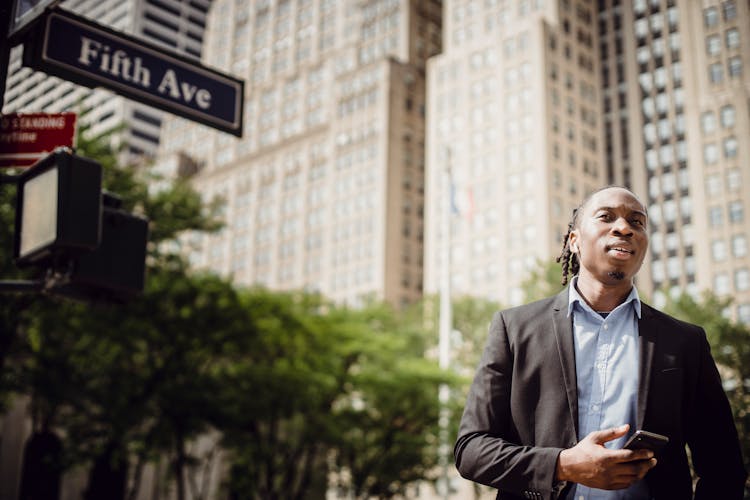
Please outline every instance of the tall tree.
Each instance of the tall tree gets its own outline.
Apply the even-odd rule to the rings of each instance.
[[[437,384],[448,379],[433,363],[423,359],[424,345],[419,331],[399,322],[395,312],[383,305],[373,304],[363,310],[351,310],[329,304],[314,296],[290,293],[267,295],[255,290],[252,307],[260,341],[244,362],[225,366],[224,402],[217,405],[225,422],[225,444],[232,452],[232,466],[228,486],[232,498],[297,499],[321,497],[324,493],[329,459],[345,474],[338,474],[337,486],[359,497],[389,497],[403,490],[406,484],[427,477],[434,462],[434,436],[438,414]]]
[[[712,354],[720,369],[725,390],[730,401],[742,448],[746,468],[750,468],[750,327],[735,322],[723,314],[731,305],[731,299],[723,299],[706,290],[699,301],[687,294],[682,294],[675,299],[669,299],[665,310],[679,319],[704,327],[712,350]]]
[[[146,172],[118,166],[115,154],[101,138],[87,139],[84,133],[78,137],[78,153],[96,160],[104,167],[104,187],[122,196],[126,210],[140,213],[151,219],[146,286],[144,295],[126,304],[87,304],[54,297],[34,297],[33,314],[26,315],[22,335],[15,336],[25,348],[14,356],[14,370],[7,370],[32,397],[37,421],[52,421],[66,436],[64,447],[68,464],[92,463],[87,498],[123,498],[125,481],[131,456],[137,456],[139,465],[168,446],[173,456],[173,471],[178,480],[185,472],[184,442],[205,428],[200,421],[200,397],[206,394],[204,373],[206,363],[221,345],[221,339],[246,328],[245,313],[235,291],[229,283],[213,277],[187,276],[185,263],[164,244],[186,230],[214,230],[222,226],[213,205],[207,208],[184,180],[163,184],[159,190],[149,188],[155,179]],[[177,480],[179,495],[184,498],[184,481]],[[174,408],[193,410],[176,415]]]
[[[22,331],[25,320],[25,312],[34,301],[34,296],[17,293],[4,293],[0,302],[0,413],[6,410],[12,394],[18,389],[18,380],[7,365],[20,356],[23,349],[19,342],[19,335]],[[16,188],[11,176],[15,174],[11,171],[0,176],[0,280],[14,280],[31,278],[31,274],[18,268],[13,261],[13,244],[15,221]]]
[[[470,296],[463,296],[452,299],[452,331],[450,335],[450,359],[451,371],[458,376],[457,382],[453,384],[446,410],[448,418],[447,429],[443,431],[443,435],[451,436],[448,441],[457,434],[459,422],[472,376],[475,371],[487,340],[489,324],[495,312],[502,308],[498,302]],[[427,351],[437,356],[439,337],[438,327],[440,314],[439,305],[439,296],[429,294],[406,311],[410,321],[423,326]],[[473,482],[474,497],[479,499],[483,491],[490,491],[485,487]],[[447,442],[448,448],[452,443]]]
[[[524,294],[524,301],[527,303],[557,294],[564,288],[561,283],[562,269],[560,264],[552,260],[545,262],[538,260],[535,268],[530,271],[528,275],[523,281],[521,287]]]

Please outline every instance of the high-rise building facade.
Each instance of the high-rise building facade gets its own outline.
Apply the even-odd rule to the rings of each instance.
[[[706,288],[735,301],[729,314],[750,323],[750,264],[747,246],[750,165],[745,161],[750,143],[748,52],[750,20],[746,1],[614,0],[494,1],[478,2],[455,0],[444,3],[444,50],[428,67],[428,108],[425,291],[437,291],[442,272],[451,272],[454,293],[480,294],[512,306],[524,300],[520,286],[538,259],[546,261],[558,255],[573,207],[592,189],[611,183],[629,186],[648,204],[651,223],[651,251],[637,280],[643,295],[662,306],[668,294],[690,293],[697,296]],[[453,190],[470,200],[457,215],[453,212],[447,238],[442,233],[440,220],[450,199],[444,178],[450,167]],[[442,264],[440,250],[447,240],[451,246],[450,267]]]
[[[374,297],[399,305],[416,299],[422,294],[425,94],[425,60],[440,51],[441,6],[438,0],[378,0],[369,2],[322,0],[288,0],[245,2],[218,0],[214,4],[207,32],[205,61],[246,80],[243,138],[238,139],[177,118],[166,121],[158,170],[173,171],[188,156],[197,167],[193,185],[207,198],[223,197],[226,228],[218,234],[186,238],[192,265],[222,272],[241,284],[262,284],[274,289],[304,289],[320,291],[332,299],[355,304]]]
[[[152,156],[156,153],[159,141],[161,122],[165,113],[159,110],[137,102],[114,96],[112,92],[101,89],[90,89],[22,66],[22,46],[16,46],[11,53],[3,112],[55,112],[70,111],[79,113],[79,122],[88,126],[93,136],[118,129],[112,138],[114,144],[123,147],[124,161],[133,161],[142,156]],[[130,34],[199,61],[202,51],[202,41],[211,0],[67,0],[60,3],[61,7],[116,30]]]
[[[654,302],[662,306],[668,297],[685,291],[697,296],[705,289],[735,301],[728,313],[744,323],[750,323],[750,261],[748,254],[750,183],[750,165],[746,160],[750,145],[750,76],[748,72],[750,41],[750,15],[746,1],[726,0],[695,2],[688,0],[639,0],[632,2],[609,0],[600,2],[598,26],[602,64],[607,161],[613,181],[632,184],[649,205],[651,226],[651,253],[644,270]]]
[[[512,306],[524,300],[521,284],[539,262],[559,254],[572,209],[586,193],[607,181],[604,167],[600,77],[597,47],[596,2],[536,1],[498,1],[476,2],[457,0],[444,3],[444,51],[428,64],[428,108],[425,291],[437,291],[442,273],[450,273],[453,293],[479,295]],[[453,201],[464,199],[456,215],[446,208]],[[450,228],[441,230],[443,217],[451,217]],[[451,252],[442,252],[447,243]],[[442,261],[448,253],[450,262]]]

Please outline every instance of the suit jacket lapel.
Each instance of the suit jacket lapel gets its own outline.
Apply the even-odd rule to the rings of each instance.
[[[556,338],[567,396],[573,427],[573,436],[578,436],[578,410],[577,379],[575,361],[575,352],[572,323],[572,317],[567,317],[568,299],[568,290],[566,287],[555,299],[553,305],[553,327]]]
[[[650,378],[657,335],[657,329],[653,322],[653,316],[651,308],[642,303],[642,313],[641,318],[638,323],[639,333],[639,378],[637,412],[637,420],[636,424],[638,429],[643,429],[647,403],[648,399],[648,391],[650,384]]]

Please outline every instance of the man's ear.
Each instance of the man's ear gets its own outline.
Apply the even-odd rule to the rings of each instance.
[[[569,236],[568,245],[568,246],[571,252],[572,253],[577,255],[579,253],[578,244],[578,231],[576,230],[572,230]]]

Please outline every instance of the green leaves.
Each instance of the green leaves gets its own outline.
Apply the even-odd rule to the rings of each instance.
[[[423,358],[423,350],[415,349],[418,327],[401,325],[397,312],[379,304],[360,310],[351,310],[326,303],[318,297],[294,293],[271,293],[255,288],[247,296],[259,337],[246,358],[224,365],[218,409],[227,448],[232,452],[233,471],[227,487],[240,498],[274,497],[299,498],[309,493],[314,477],[324,473],[329,457],[335,457],[336,466],[350,470],[348,483],[340,485],[359,496],[401,491],[407,482],[423,478],[434,462],[431,436],[436,432],[438,406],[437,385],[449,380],[433,363]]]
[[[259,288],[239,289],[221,277],[191,272],[179,252],[179,235],[221,230],[221,199],[206,204],[185,180],[169,182],[145,172],[117,166],[117,155],[101,141],[80,135],[78,152],[102,162],[106,188],[122,197],[125,209],[143,214],[151,220],[148,267],[144,294],[125,304],[82,303],[48,296],[13,296],[0,303],[0,405],[11,391],[32,395],[35,421],[48,421],[64,440],[65,466],[100,464],[90,470],[90,495],[106,481],[107,465],[116,456],[118,471],[136,470],[130,496],[135,496],[143,463],[167,458],[178,498],[185,498],[203,462],[211,457],[190,452],[187,444],[201,436],[220,436],[229,468],[224,487],[233,498],[304,498],[324,496],[331,467],[349,471],[340,477],[340,487],[359,497],[392,497],[412,481],[428,478],[436,462],[439,405],[438,388],[441,383],[456,384],[456,378],[438,369],[436,361],[425,357],[437,337],[422,315],[409,316],[378,302],[356,310],[332,304],[319,295],[296,292],[278,293]],[[12,193],[0,190],[0,218],[11,228]],[[1,259],[5,270],[16,272],[7,253]],[[485,308],[471,314],[484,317]],[[0,253],[10,251],[6,241]]]
[[[724,314],[731,305],[732,299],[718,297],[707,290],[698,301],[686,293],[669,300],[665,311],[683,320],[702,326],[705,330],[712,350],[712,354],[719,368],[727,395],[731,403],[746,466],[750,466],[750,341],[750,327],[733,321]]]

